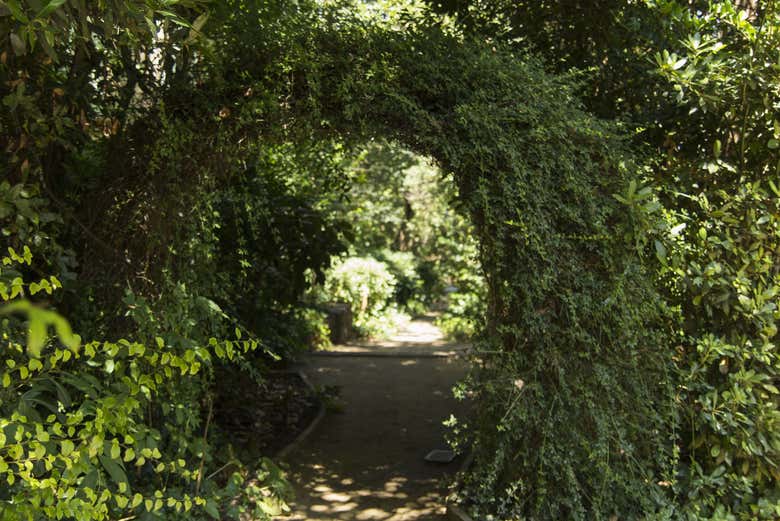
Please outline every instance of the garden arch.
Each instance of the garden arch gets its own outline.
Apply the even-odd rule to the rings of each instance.
[[[461,201],[474,222],[489,290],[488,323],[479,341],[470,386],[481,407],[474,426],[475,465],[465,485],[494,509],[510,494],[519,509],[506,514],[517,517],[573,519],[653,511],[657,505],[643,504],[662,470],[667,443],[662,427],[669,392],[660,330],[662,307],[642,263],[643,242],[633,229],[634,210],[613,195],[627,192],[637,169],[616,126],[585,114],[568,80],[548,74],[534,57],[450,34],[438,27],[419,25],[400,31],[364,23],[313,22],[300,39],[245,42],[247,49],[231,50],[237,61],[228,65],[250,73],[269,92],[263,113],[285,121],[278,139],[317,139],[325,135],[355,142],[376,136],[396,140],[413,151],[436,159],[443,171],[454,174]],[[278,64],[251,62],[253,45],[265,46],[262,55],[280,55]]]

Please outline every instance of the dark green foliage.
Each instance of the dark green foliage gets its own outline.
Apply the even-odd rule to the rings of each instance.
[[[223,483],[196,477],[195,468],[217,475],[223,457],[205,431],[216,364],[261,378],[264,365],[317,333],[317,322],[300,302],[305,291],[348,238],[334,210],[346,190],[342,154],[373,139],[389,140],[432,160],[456,184],[455,206],[471,219],[487,284],[486,315],[466,389],[479,406],[468,435],[476,457],[461,494],[477,517],[514,519],[773,518],[777,511],[777,225],[778,97],[776,76],[777,14],[774,4],[742,17],[727,3],[705,5],[593,3],[600,11],[584,27],[564,5],[478,3],[473,18],[457,17],[455,27],[423,15],[370,16],[350,3],[231,1],[213,3],[207,17],[200,2],[159,3],[151,1],[41,2],[31,0],[0,5],[0,122],[3,142],[0,226],[9,253],[0,288],[17,313],[2,322],[8,349],[0,407],[3,430],[23,425],[36,440],[0,442],[2,477],[14,476],[0,499],[21,515],[121,517],[167,508],[156,490],[171,500],[168,519],[195,499],[212,518],[221,515],[216,503],[240,488],[238,477]],[[56,392],[59,358],[38,363],[38,352],[59,356],[82,389],[53,420],[25,402],[25,392]],[[612,117],[626,110],[649,131],[635,134],[648,143],[655,171],[649,174],[630,153],[626,127],[594,119],[577,100],[584,84],[588,108]],[[133,429],[154,441],[165,464],[125,478],[119,465],[139,460],[126,434]],[[67,467],[75,449],[85,461],[62,482],[74,499],[36,510],[36,501],[54,501],[55,479],[38,495],[29,483]],[[69,355],[77,344],[60,319],[28,301],[56,306],[90,339],[131,335],[136,342],[91,342],[82,360]],[[19,463],[54,436],[54,470]],[[575,65],[600,68],[590,81],[548,73]],[[100,424],[95,413],[72,415],[74,409],[92,410],[95,395],[108,415],[122,397],[121,411]],[[266,461],[258,471],[283,495],[279,471]],[[544,63],[509,40],[529,41],[555,63]],[[108,497],[94,499],[88,493],[98,476],[108,482]],[[655,64],[641,61],[644,51],[666,44]],[[55,426],[70,417],[79,429],[64,437]],[[695,39],[723,39],[727,47],[699,47]],[[212,340],[250,334],[263,342]],[[42,296],[58,285],[61,278],[64,298]],[[463,16],[471,9],[459,4],[445,8]],[[641,184],[649,178],[662,181],[659,191]],[[140,503],[120,483],[143,492]],[[461,264],[446,266],[456,279]],[[58,333],[47,340],[47,323]]]
[[[588,108],[601,117],[620,118],[644,123],[659,118],[665,120],[680,116],[679,112],[667,113],[658,110],[659,88],[661,82],[648,66],[647,55],[666,45],[672,36],[666,27],[668,13],[677,2],[667,1],[628,2],[624,0],[595,0],[544,2],[505,0],[425,0],[437,11],[453,16],[460,30],[521,49],[531,49],[545,58],[545,66],[558,73],[568,73],[573,70],[587,71],[579,76],[578,90]],[[706,2],[688,2],[691,12]]]
[[[330,265],[331,256],[341,253],[345,248],[343,234],[347,232],[347,223],[335,213],[334,203],[341,190],[332,186],[341,177],[338,168],[330,161],[329,147],[294,149],[290,147],[268,147],[246,172],[232,179],[230,187],[216,193],[214,198],[215,220],[219,227],[215,269],[226,275],[219,290],[220,304],[262,338],[278,354],[289,355],[307,345],[306,323],[303,296],[313,282],[324,280],[323,270]]]
[[[776,255],[774,223],[777,217],[778,138],[778,7],[776,2],[680,2],[669,0],[636,3],[595,1],[582,3],[462,2],[445,0],[430,2],[439,9],[455,15],[464,31],[535,48],[546,56],[556,70],[592,68],[582,91],[588,107],[599,113],[632,121],[653,167],[647,176],[657,184],[659,200],[638,205],[649,211],[649,255],[658,257],[659,281],[671,310],[676,310],[676,379],[681,426],[676,435],[680,461],[675,480],[669,482],[678,496],[681,515],[707,519],[777,518],[778,514],[777,434],[778,396],[774,391],[778,373],[776,350]],[[644,188],[642,198],[650,197],[651,188]]]
[[[230,455],[209,428],[211,388],[226,384],[214,379],[214,365],[260,378],[265,363],[308,342],[306,310],[289,308],[303,292],[303,269],[321,269],[340,245],[320,201],[302,181],[292,190],[279,179],[290,172],[303,177],[301,166],[331,155],[308,147],[287,151],[251,141],[225,122],[227,113],[198,88],[208,70],[209,45],[200,34],[207,16],[194,1],[163,9],[155,2],[55,3],[43,11],[37,1],[0,4],[0,59],[2,144],[10,153],[2,156],[2,246],[35,254],[0,272],[0,297],[11,300],[1,325],[5,344],[0,393],[0,500],[3,519],[99,519],[141,515],[148,518],[237,516],[243,505],[229,502],[248,475],[241,462],[232,462],[233,476],[218,472]],[[55,305],[85,338],[83,353],[75,354],[75,344],[62,349],[56,336],[47,339],[46,323],[55,325],[58,335],[66,322],[38,306]],[[224,229],[219,211],[231,197],[238,210],[276,208],[278,220],[261,213],[238,229]],[[252,257],[225,250],[237,236],[269,254],[255,271],[223,261]],[[243,306],[249,276],[257,277],[256,287],[275,299]],[[254,494],[257,519],[275,511],[277,497]],[[263,463],[261,482],[281,491],[283,482],[279,471]],[[299,244],[277,240],[291,223],[299,227]],[[253,192],[244,181],[257,163],[264,169]],[[288,285],[266,272],[274,263],[287,268]],[[292,166],[269,167],[268,157],[288,157]],[[52,294],[60,285],[48,276],[55,273],[66,287]],[[26,328],[35,333],[24,350]],[[319,185],[326,183],[325,168],[320,168]],[[257,321],[246,319],[266,310]]]
[[[322,223],[311,197],[262,172],[289,172],[317,162],[292,160],[293,170],[275,165],[300,155],[274,152],[276,144],[342,140],[349,145],[382,136],[435,159],[444,173],[455,177],[460,208],[473,219],[488,286],[488,324],[477,350],[472,387],[482,406],[473,431],[475,466],[465,486],[476,512],[537,519],[631,517],[663,506],[665,495],[655,482],[665,478],[670,389],[666,373],[669,360],[658,328],[661,307],[635,251],[629,210],[611,196],[625,190],[634,168],[613,126],[596,121],[581,110],[567,79],[548,75],[536,59],[503,46],[459,37],[426,22],[404,17],[382,23],[311,3],[224,2],[214,7],[207,41],[198,49],[185,45],[164,50],[165,82],[153,73],[142,76],[152,90],[143,104],[127,103],[115,119],[102,120],[102,132],[73,126],[71,143],[91,143],[85,147],[69,146],[53,155],[41,147],[30,162],[32,171],[59,181],[52,189],[76,223],[61,238],[81,246],[77,256],[84,263],[78,288],[94,288],[96,308],[106,313],[106,331],[156,331],[167,345],[197,345],[208,336],[209,323],[198,319],[197,302],[233,302],[233,313],[247,313],[245,295],[233,295],[255,281],[280,303],[292,301],[304,267],[317,270],[334,244],[311,242],[303,216]],[[128,47],[136,61],[123,59],[124,48],[107,47],[106,62],[118,64],[115,74],[100,73],[106,82],[144,68],[141,48]],[[66,165],[86,158],[91,175],[66,177],[47,174],[43,165]],[[87,91],[93,98],[72,110],[91,121],[103,116],[101,91]],[[119,316],[119,294],[132,287],[132,323]],[[195,383],[185,398],[173,393],[174,403],[196,403],[206,388]],[[217,260],[245,248],[247,267],[232,255],[226,270]],[[196,446],[194,423],[178,444]],[[171,33],[189,39],[189,31],[169,25]],[[219,332],[228,327],[214,308]],[[222,232],[222,216],[237,228]],[[276,269],[286,285],[267,274]],[[86,70],[102,71],[97,61]]]
[[[488,278],[488,327],[477,355],[482,369],[476,372],[473,388],[479,397],[482,412],[475,425],[475,466],[466,486],[479,511],[493,511],[507,517],[605,519],[614,514],[631,518],[664,506],[668,495],[656,483],[667,477],[668,428],[672,423],[670,357],[659,329],[662,306],[634,248],[628,210],[611,195],[627,190],[631,164],[612,127],[589,118],[579,109],[566,80],[549,76],[532,57],[514,55],[510,50],[458,39],[430,26],[406,26],[404,32],[389,32],[363,22],[340,20],[338,31],[331,30],[327,16],[324,23],[297,37],[318,50],[311,58],[276,65],[296,80],[288,84],[290,115],[297,122],[310,122],[298,130],[309,135],[326,131],[388,136],[436,160],[445,172],[454,172],[460,199],[472,217],[481,243],[481,261]],[[251,33],[237,40],[241,57],[250,54],[258,35]],[[262,77],[278,77],[273,68]]]
[[[776,388],[780,372],[780,359],[777,355],[778,235],[780,112],[777,50],[780,43],[780,11],[773,1],[742,12],[730,2],[714,2],[695,15],[683,6],[669,5],[669,31],[676,38],[655,56],[659,74],[669,81],[663,95],[687,116],[666,127],[664,154],[659,163],[661,198],[676,210],[667,214],[666,226],[655,230],[662,276],[669,289],[667,297],[680,311],[677,361],[681,415],[679,492],[688,514],[702,519],[776,519],[780,513],[780,429],[780,396]]]

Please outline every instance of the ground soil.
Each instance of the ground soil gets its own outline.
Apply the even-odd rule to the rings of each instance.
[[[296,373],[287,371],[275,371],[264,375],[264,379],[259,385],[244,373],[229,375],[236,384],[229,386],[222,386],[224,390],[215,402],[214,424],[222,433],[224,437],[242,461],[254,461],[263,456],[272,456],[295,439],[313,420],[319,410],[320,400]]]

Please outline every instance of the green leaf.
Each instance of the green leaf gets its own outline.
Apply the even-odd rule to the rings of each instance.
[[[59,7],[66,3],[67,0],[51,0],[47,5],[40,10],[36,16],[38,19],[47,17],[55,10]]]
[[[53,312],[49,312],[49,317],[50,321],[54,326],[58,337],[61,342],[72,351],[78,351],[81,343],[80,335],[74,334],[67,320],[58,314]]]
[[[32,356],[38,357],[47,338],[47,324],[42,318],[40,314],[31,312],[29,325],[27,346],[28,350]]]
[[[74,451],[75,447],[73,442],[67,439],[61,441],[61,454],[66,457],[68,457]]]
[[[114,483],[118,484],[121,483],[127,483],[127,477],[124,470],[117,462],[110,458],[102,455],[99,455],[98,457],[102,466],[107,472],[110,476]]]
[[[196,39],[201,33],[203,27],[209,18],[210,14],[206,12],[200,15],[193,23],[187,39],[185,43],[190,43]]]
[[[720,453],[720,447],[717,445],[711,446],[710,453],[712,457],[718,457],[718,456]]]
[[[722,147],[720,139],[716,139],[713,145],[713,154],[716,159],[719,159],[721,155],[721,151]]]
[[[220,519],[219,509],[218,511],[217,504],[211,499],[209,499],[204,506],[204,510],[214,519]]]
[[[135,453],[134,449],[131,447],[126,449],[123,461],[128,462],[132,461],[135,457]]]
[[[667,254],[667,250],[665,246],[660,241],[656,240],[655,242],[655,246],[656,254],[658,258],[661,262],[665,262]]]
[[[17,0],[5,0],[5,4],[15,19],[23,24],[29,24],[29,18],[25,14]]]

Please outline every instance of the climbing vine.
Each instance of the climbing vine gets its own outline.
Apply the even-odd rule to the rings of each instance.
[[[583,83],[581,75],[558,73],[515,40],[562,41],[555,33],[568,25],[546,24],[540,33],[519,32],[495,22],[511,5],[470,18],[455,6],[455,18],[436,17],[420,5],[389,10],[342,1],[202,1],[114,0],[108,2],[8,0],[0,4],[0,124],[2,143],[0,197],[2,332],[0,415],[0,499],[3,519],[229,516],[270,516],[284,510],[287,491],[281,472],[267,458],[245,467],[223,451],[209,426],[220,375],[244,372],[260,383],[269,364],[294,355],[318,329],[303,297],[323,276],[333,255],[344,251],[350,226],[333,211],[349,186],[343,157],[381,138],[430,159],[455,182],[457,207],[473,226],[486,285],[486,319],[475,340],[471,376],[456,392],[479,405],[460,442],[471,445],[475,460],[457,493],[477,517],[487,519],[647,519],[774,516],[777,511],[776,267],[777,127],[776,81],[771,78],[777,35],[776,8],[743,14],[721,3],[694,13],[667,1],[620,12],[627,17],[653,7],[689,32],[655,57],[656,73],[643,91],[644,72],[630,78],[638,94],[607,103],[597,92],[624,92],[608,75]],[[647,131],[590,116],[580,99],[585,84],[588,106],[613,116],[616,108],[662,98],[680,125]],[[615,69],[585,45],[583,59],[616,72],[636,70],[621,42]],[[636,142],[664,133],[655,161]],[[729,37],[742,54],[716,42]],[[710,120],[718,133],[702,136]]]

